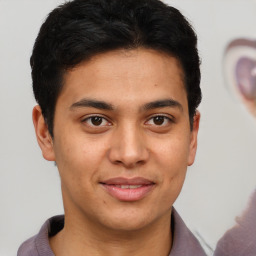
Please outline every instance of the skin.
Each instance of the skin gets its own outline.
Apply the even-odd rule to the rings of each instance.
[[[60,175],[65,214],[65,228],[50,240],[51,247],[56,255],[78,255],[123,255],[168,255],[171,249],[172,239],[170,218],[172,206],[180,192],[185,178],[187,166],[192,165],[195,158],[200,114],[195,113],[193,130],[190,129],[187,98],[186,92],[183,81],[183,73],[179,63],[174,57],[156,51],[141,48],[134,50],[118,50],[98,55],[66,72],[64,87],[57,101],[54,122],[54,139],[50,136],[39,106],[33,108],[33,119],[38,142],[41,148],[44,158],[50,161],[56,161]],[[140,177],[150,180],[154,183],[153,187],[142,199],[130,202],[119,200],[108,193],[101,184],[102,181],[117,177],[129,178]],[[102,109],[92,104],[91,100],[105,102],[112,109]],[[97,116],[101,118],[96,121],[93,117]],[[155,104],[161,100],[161,104]]]

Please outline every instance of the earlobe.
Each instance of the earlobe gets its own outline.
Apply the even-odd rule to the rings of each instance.
[[[47,160],[50,161],[55,161],[55,156],[53,148],[53,140],[49,132],[47,125],[43,116],[42,113],[41,109],[39,105],[38,105],[33,108],[33,110],[32,115],[34,127],[38,143],[41,149],[43,157]]]
[[[188,160],[188,166],[191,166],[194,162],[196,154],[197,148],[197,139],[199,127],[200,119],[200,112],[198,111],[196,111],[196,113],[193,119],[193,130],[191,131],[190,144],[190,148]]]

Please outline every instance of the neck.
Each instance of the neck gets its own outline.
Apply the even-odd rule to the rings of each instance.
[[[127,231],[119,230],[115,230],[99,227],[89,221],[79,221],[79,218],[73,219],[66,214],[65,219],[65,225],[62,231],[61,231],[50,240],[50,244],[56,256],[69,256],[73,255],[80,256],[90,255],[99,256],[109,256],[107,255],[116,256],[130,256],[131,254],[134,256],[143,256],[141,255],[153,256],[157,255],[162,256],[168,256],[171,249],[172,240],[171,227],[171,215],[169,211],[168,213],[149,225],[138,230]]]

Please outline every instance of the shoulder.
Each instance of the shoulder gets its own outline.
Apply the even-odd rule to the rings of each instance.
[[[60,216],[56,216],[49,219],[44,223],[40,230],[38,234],[34,236],[22,243],[22,244],[19,248],[17,254],[17,256],[54,256],[54,254],[51,249],[50,247],[49,240],[49,236],[52,236],[59,232],[63,227],[64,225],[64,217],[65,216],[61,215]]]
[[[195,256],[193,255],[202,256],[206,256],[206,254],[201,246],[199,242],[193,234],[188,228],[175,209],[173,208],[172,214],[173,236],[173,244],[171,252],[169,256]]]
[[[22,244],[19,248],[18,251],[17,256],[36,256],[38,255],[35,245],[35,240],[36,236],[34,236],[24,242]]]

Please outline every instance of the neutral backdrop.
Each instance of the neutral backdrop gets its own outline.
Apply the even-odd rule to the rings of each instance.
[[[202,60],[202,82],[203,100],[200,109],[202,115],[197,158],[193,167],[189,168],[186,182],[180,197],[176,203],[176,207],[189,227],[198,234],[213,248],[218,240],[228,228],[234,224],[235,216],[239,215],[245,206],[250,194],[256,186],[256,121],[249,114],[240,102],[230,92],[223,77],[223,67],[222,63],[224,50],[229,41],[237,37],[256,38],[255,22],[256,12],[256,0],[170,0],[166,2],[178,8],[189,18],[198,34],[199,40],[199,49]],[[36,233],[47,218],[63,212],[58,172],[54,164],[43,159],[35,138],[31,117],[32,108],[35,104],[32,93],[29,60],[34,40],[42,23],[49,11],[63,1],[53,0],[0,0],[0,256],[16,255],[17,249],[21,242]]]

